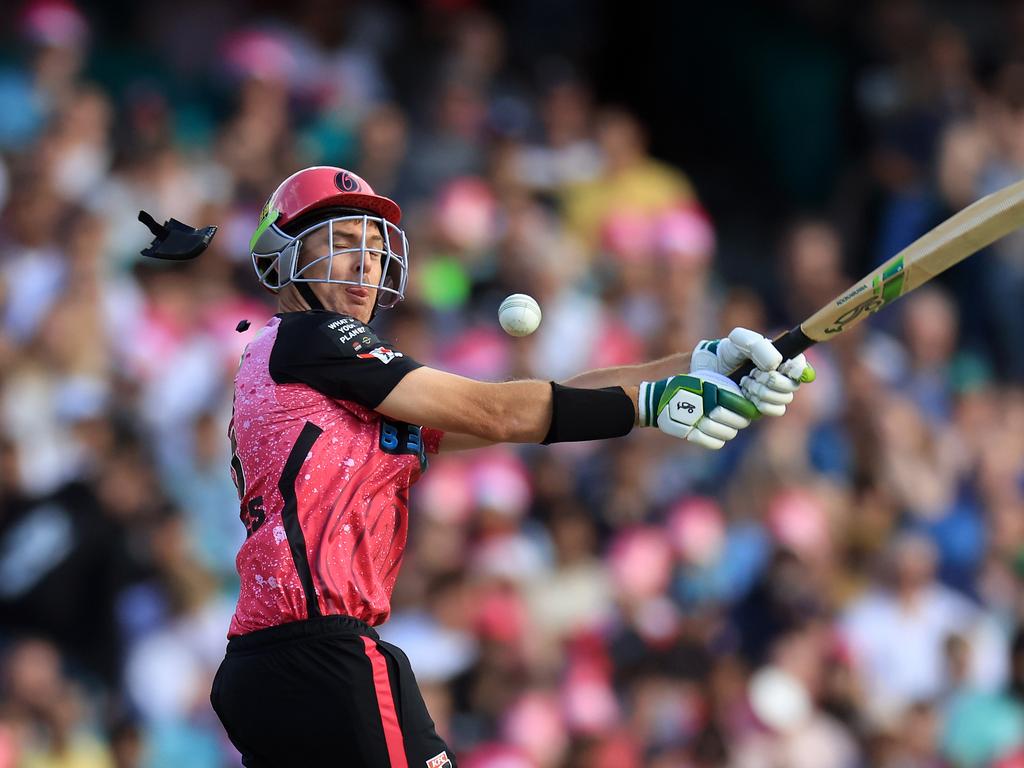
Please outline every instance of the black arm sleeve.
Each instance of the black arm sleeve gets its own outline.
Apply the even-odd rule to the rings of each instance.
[[[636,410],[631,399],[620,386],[594,389],[567,387],[552,381],[552,415],[549,431],[541,444],[597,440],[624,436],[632,430],[636,417]]]
[[[269,363],[271,377],[278,384],[303,383],[332,398],[353,401],[371,409],[376,408],[408,373],[422,365],[378,338],[371,328],[355,318],[330,312],[310,311],[283,314]]]

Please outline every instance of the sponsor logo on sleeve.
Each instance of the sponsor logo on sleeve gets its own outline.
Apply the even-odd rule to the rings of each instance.
[[[367,352],[358,354],[357,357],[364,359],[375,358],[386,365],[396,358],[405,356],[400,352],[395,351],[383,346],[379,346]]]
[[[452,763],[448,757],[446,751],[444,751],[434,757],[427,760],[426,763],[426,768],[452,768]]]

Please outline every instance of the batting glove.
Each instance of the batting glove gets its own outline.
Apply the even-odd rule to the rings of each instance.
[[[761,414],[772,416],[780,416],[784,414],[788,405],[792,400],[801,383],[809,383],[815,379],[816,373],[812,366],[807,363],[804,355],[800,354],[793,358],[782,363],[776,371],[764,371],[756,368],[741,379],[740,388],[744,396],[755,404]]]
[[[770,340],[757,332],[742,328],[734,328],[726,338],[699,341],[691,356],[691,373],[699,375],[706,369],[726,376],[750,359],[755,367],[750,374],[741,378],[740,389],[743,396],[753,403],[762,415],[782,416],[800,385],[814,380],[815,372],[802,354],[785,361]]]
[[[656,426],[666,434],[695,443],[709,449],[717,450],[760,415],[755,404],[744,398],[735,383],[725,377],[710,371],[705,371],[700,375],[679,375],[652,382],[640,382],[638,403],[639,423],[643,426]]]
[[[744,328],[734,328],[726,338],[700,341],[691,354],[690,372],[708,370],[726,376],[750,359],[759,370],[770,371],[777,369],[783,361],[783,357],[774,346],[769,339],[758,333]]]

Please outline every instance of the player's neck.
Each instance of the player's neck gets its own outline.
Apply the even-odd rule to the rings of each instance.
[[[282,313],[293,312],[300,312],[309,311],[309,307],[304,300],[289,289],[287,289],[279,294],[278,301],[278,311]]]
[[[283,313],[288,312],[307,312],[313,309],[319,309],[334,312],[340,311],[332,305],[329,301],[325,302],[318,296],[316,296],[320,306],[315,307],[311,307],[309,303],[293,285],[288,286],[278,294],[278,310]]]

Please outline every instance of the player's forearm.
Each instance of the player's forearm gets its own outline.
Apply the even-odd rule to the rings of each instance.
[[[407,374],[376,410],[389,417],[458,434],[464,438],[454,438],[446,449],[476,447],[489,443],[540,443],[546,441],[588,440],[624,434],[636,422],[638,387],[624,386],[625,398],[622,393],[552,387],[551,382],[529,380],[498,383],[481,382],[423,367]]]
[[[451,432],[446,432],[442,438],[438,452],[445,453],[475,449],[492,446],[503,441],[485,437],[481,437],[471,434]],[[634,412],[638,412],[638,387],[627,386],[623,389],[632,402]],[[510,440],[509,442],[534,442],[531,440]]]
[[[689,371],[690,352],[672,354],[658,360],[636,365],[613,367],[592,370],[578,374],[562,382],[566,386],[595,389],[612,386],[636,387],[643,381],[655,381]]]
[[[481,382],[423,367],[409,373],[378,407],[378,411],[389,417],[475,438],[484,442],[511,442],[520,443],[541,442],[547,433],[552,413],[550,382],[540,381],[518,381],[499,383]]]
[[[480,403],[482,411],[491,410],[490,417],[485,419],[479,430],[470,433],[497,442],[520,443],[539,443],[543,441],[550,427],[552,415],[552,401],[550,382],[529,380],[489,385],[493,388],[487,397],[491,399],[490,409],[485,403]]]

